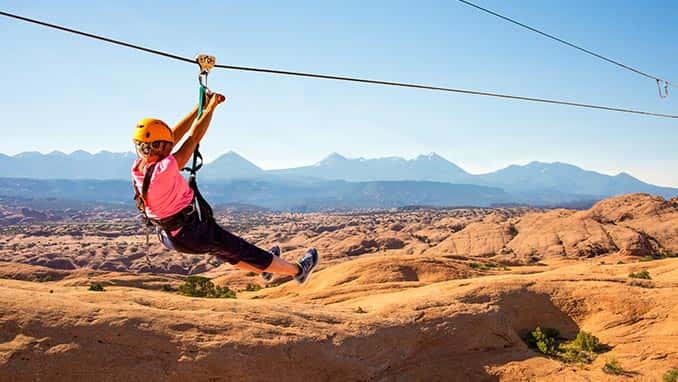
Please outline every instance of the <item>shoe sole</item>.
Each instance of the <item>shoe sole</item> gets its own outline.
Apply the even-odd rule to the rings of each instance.
[[[308,273],[302,278],[296,279],[298,278],[295,278],[298,283],[302,285],[305,284],[310,277],[313,272],[315,268],[319,263],[319,255],[316,249],[315,248],[311,248],[307,253],[312,251],[315,255],[314,262],[313,266],[309,269]]]

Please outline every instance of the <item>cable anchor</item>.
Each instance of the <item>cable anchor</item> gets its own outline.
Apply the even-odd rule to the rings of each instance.
[[[669,93],[668,88],[669,83],[665,80],[656,79],[657,86],[659,95],[661,99],[663,99],[667,98]],[[662,91],[662,86],[661,84],[663,81],[663,89]]]

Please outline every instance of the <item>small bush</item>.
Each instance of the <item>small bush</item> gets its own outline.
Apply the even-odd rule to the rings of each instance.
[[[250,283],[246,285],[245,291],[249,292],[253,292],[261,290],[263,288],[259,285]]]
[[[527,345],[541,353],[558,359],[561,361],[569,363],[591,363],[595,358],[597,353],[602,348],[599,339],[590,333],[584,331],[580,331],[575,339],[569,342],[563,342],[558,331],[551,328],[543,328],[538,327],[527,335]]]
[[[528,335],[527,342],[529,346],[536,349],[543,354],[553,356],[558,356],[558,346],[556,341],[559,337],[559,333],[556,329],[548,328],[541,329],[540,327],[537,327]]]
[[[631,278],[646,279],[650,280],[652,278],[647,270],[644,270],[636,273],[630,273],[629,276]]]
[[[368,312],[363,309],[363,308],[359,306],[356,310],[355,312],[359,314],[363,314]]]
[[[101,292],[105,291],[105,290],[102,284],[98,283],[93,283],[95,284],[91,284],[88,290],[90,291],[94,291]]]
[[[222,287],[216,286],[215,289],[214,298],[236,298],[236,294],[234,291],[227,287]]]
[[[608,359],[602,369],[604,372],[608,374],[619,375],[623,374],[624,371],[619,363],[615,358],[610,358],[612,359]]]
[[[597,353],[600,349],[600,342],[598,338],[587,332],[583,331],[579,331],[575,340],[567,344],[562,344],[560,347],[562,360],[569,363],[591,363],[595,358]]]
[[[161,290],[165,292],[173,292],[177,290],[174,288],[169,284],[164,284],[163,286],[162,284]]]
[[[499,267],[499,265],[492,263],[476,263],[474,262],[469,265],[471,268],[483,271],[491,270],[495,268]]]
[[[214,291],[214,285],[208,278],[200,276],[189,276],[184,280],[184,284],[179,287],[179,292],[184,295],[194,297],[206,297]]]
[[[200,276],[190,276],[185,279],[184,284],[179,287],[179,292],[184,295],[192,297],[219,298],[236,298],[235,292],[234,292],[227,287],[223,287],[215,286],[208,278]]]
[[[487,268],[483,265],[485,264],[477,263],[470,263],[469,266],[474,269],[481,270],[487,270]]]
[[[620,260],[621,261],[619,261],[615,264],[620,265],[626,264],[624,262]]]
[[[246,275],[248,277],[252,277],[257,276],[257,273],[255,272],[247,272]]]
[[[640,261],[642,262],[646,262],[655,260],[655,258],[653,256],[649,255],[642,257]]]
[[[678,369],[671,368],[666,372],[665,372],[663,376],[663,382],[678,382]]]
[[[579,350],[590,352],[597,352],[600,347],[600,342],[598,338],[594,336],[590,333],[580,330],[572,344],[572,346]]]

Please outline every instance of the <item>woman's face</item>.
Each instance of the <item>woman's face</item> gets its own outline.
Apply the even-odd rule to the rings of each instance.
[[[162,159],[168,156],[171,152],[173,144],[169,142],[161,141],[148,142],[134,141],[136,152],[138,156],[147,162],[154,162]]]

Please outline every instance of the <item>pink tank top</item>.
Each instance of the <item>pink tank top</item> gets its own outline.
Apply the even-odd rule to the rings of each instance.
[[[172,154],[157,162],[154,171],[152,175],[145,206],[146,214],[153,219],[162,219],[174,215],[190,204],[194,195],[193,191],[189,186],[187,182],[181,174],[176,160]],[[145,174],[149,165],[147,163],[142,172],[138,170],[140,159],[137,159],[132,168],[132,177],[136,188],[141,194]]]

